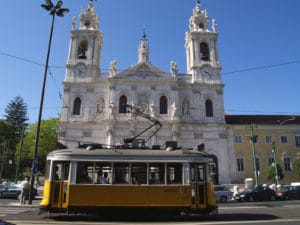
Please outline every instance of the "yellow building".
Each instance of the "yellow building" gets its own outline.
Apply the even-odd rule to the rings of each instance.
[[[231,126],[233,134],[233,138],[235,157],[237,183],[244,183],[245,178],[253,178],[254,185],[257,177],[258,184],[266,183],[270,185],[271,181],[267,180],[267,169],[274,161],[274,151],[275,153],[275,159],[282,169],[284,176],[283,180],[279,178],[279,184],[288,184],[292,182],[299,182],[300,180],[293,171],[293,164],[294,160],[300,157],[300,116],[286,115],[226,115],[226,123]],[[255,155],[256,166],[254,164],[253,155]],[[255,167],[256,167],[257,175],[255,177]],[[251,142],[253,136],[253,144]]]

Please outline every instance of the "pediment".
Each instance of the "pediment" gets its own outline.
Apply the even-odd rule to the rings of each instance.
[[[163,71],[152,65],[146,62],[142,62],[135,65],[127,69],[111,78],[111,79],[126,80],[170,80],[173,78],[172,77]]]

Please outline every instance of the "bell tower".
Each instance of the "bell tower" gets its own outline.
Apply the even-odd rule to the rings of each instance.
[[[211,25],[211,29],[209,29],[210,20],[208,14],[207,10],[202,10],[200,1],[197,0],[195,8],[193,10],[193,14],[189,21],[189,25],[190,31],[186,32],[185,39],[185,44],[187,60],[187,73],[192,75],[192,82],[204,83],[213,81],[220,82],[220,78],[221,68],[219,62],[218,51],[217,47],[218,35],[216,28],[217,25],[215,19],[213,19]]]
[[[101,32],[98,30],[99,26],[99,19],[96,13],[96,9],[94,5],[92,0],[90,0],[87,9],[83,8],[81,11],[79,18],[79,29],[76,29],[76,17],[73,18],[72,25],[69,54],[67,62],[66,81],[81,81],[79,80],[90,81],[96,79],[97,76],[100,76],[100,59],[102,47],[102,41],[103,37]]]

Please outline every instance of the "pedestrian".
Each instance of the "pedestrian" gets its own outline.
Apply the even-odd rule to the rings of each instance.
[[[21,191],[20,202],[21,204],[25,204],[26,202],[26,197],[29,196],[29,192],[30,186],[28,180],[28,179],[29,178],[25,177],[24,181],[21,182]]]

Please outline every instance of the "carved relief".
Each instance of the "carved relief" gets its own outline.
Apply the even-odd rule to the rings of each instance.
[[[190,104],[188,99],[184,99],[182,105],[182,117],[190,117]]]
[[[172,136],[179,137],[180,133],[178,127],[178,125],[177,124],[173,124],[171,130],[171,132]]]

